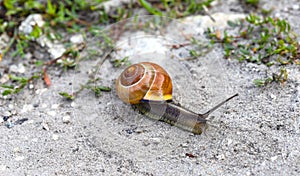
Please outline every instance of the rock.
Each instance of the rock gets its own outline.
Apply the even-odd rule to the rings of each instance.
[[[70,123],[71,117],[68,115],[64,116],[63,116],[62,120],[64,121],[62,122],[67,124]]]
[[[160,138],[151,138],[151,142],[154,144],[159,144],[161,142]]]
[[[6,33],[2,33],[0,37],[0,50],[1,52],[0,53],[3,52],[3,49],[4,51],[7,46],[9,41],[9,37]],[[1,25],[4,26],[4,25],[5,24]]]
[[[5,171],[8,167],[6,165],[0,164],[0,171]]]
[[[42,27],[45,23],[43,20],[42,15],[38,14],[32,14],[30,15],[23,21],[19,27],[19,31],[25,34],[25,35],[29,35],[33,30],[33,28],[36,24],[38,27]]]
[[[53,117],[56,116],[56,111],[47,111],[47,114]]]
[[[215,22],[211,20],[209,16],[204,16],[200,15],[196,16],[190,16],[177,21],[183,23],[188,27],[192,27],[190,29],[197,33],[203,34],[206,29],[209,28],[214,27],[220,29],[222,29],[228,26],[227,22],[230,20],[233,21],[244,18],[247,16],[244,14],[232,14],[220,13],[216,13],[211,15],[215,20]]]
[[[17,161],[21,161],[25,159],[25,157],[23,156],[18,156],[14,159]]]
[[[82,35],[80,34],[76,35],[75,35],[70,38],[70,42],[74,43],[75,44],[79,44],[84,43],[84,39]]]
[[[107,13],[113,9],[114,9],[123,5],[124,4],[129,4],[133,2],[136,2],[136,0],[111,0],[109,1],[108,1],[101,3],[101,7],[102,5],[104,9]]]
[[[49,131],[49,127],[47,123],[46,122],[42,122],[41,125],[44,130]]]
[[[41,95],[48,90],[48,88],[44,88],[42,89],[38,89],[34,92],[38,95]]]
[[[25,73],[26,70],[25,67],[22,63],[17,64],[19,65],[11,65],[9,69],[11,71],[9,72],[16,73]]]
[[[32,106],[34,105],[29,104],[25,104],[22,109],[21,112],[22,113],[30,112],[34,107]]]
[[[270,158],[273,163],[276,159],[277,161],[278,156],[274,156]]]
[[[7,82],[9,79],[9,78],[8,74],[4,74],[0,79],[0,83],[2,84]]]
[[[294,4],[292,7],[293,10],[299,10],[300,9],[300,5],[298,4]]]
[[[63,44],[60,43],[56,41],[55,43],[55,41],[53,42],[50,40],[44,35],[42,36],[41,36],[37,39],[37,43],[42,47],[46,48],[47,51],[50,55],[51,59],[55,59],[62,56],[63,54],[66,50],[66,49]]]
[[[61,105],[57,104],[53,104],[51,107],[51,109],[56,109]]]
[[[7,116],[8,117],[12,115],[10,111],[4,111],[2,115],[3,116]]]
[[[67,49],[65,49],[63,44],[57,44],[52,47],[48,49],[48,51],[50,55],[51,58],[54,59],[58,58],[62,56],[66,50]]]
[[[52,137],[53,140],[55,141],[59,139],[59,135],[55,134],[53,134]]]
[[[275,95],[271,93],[270,92],[270,96],[272,100],[276,100],[277,96],[276,98],[276,95]]]
[[[34,87],[34,85],[33,84],[29,84],[29,89],[33,89]]]

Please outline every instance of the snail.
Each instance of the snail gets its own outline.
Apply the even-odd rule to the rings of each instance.
[[[126,103],[131,104],[136,108],[143,114],[153,119],[165,122],[191,132],[195,134],[201,134],[207,127],[207,117],[215,110],[225,103],[238,95],[238,93],[228,98],[227,99],[203,114],[198,114],[182,107],[179,105],[172,102],[172,81],[168,73],[160,66],[154,63],[148,62],[142,62],[130,66],[125,69],[120,75],[116,81],[116,88],[118,96],[122,101]]]

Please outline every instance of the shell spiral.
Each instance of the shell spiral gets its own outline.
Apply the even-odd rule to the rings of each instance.
[[[121,100],[127,103],[133,104],[137,104],[143,101],[166,101],[172,99],[172,82],[170,77],[168,73],[160,66],[154,63],[148,62],[142,62],[130,66],[125,69],[118,78],[116,82],[117,94]]]

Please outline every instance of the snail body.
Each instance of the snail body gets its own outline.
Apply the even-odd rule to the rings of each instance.
[[[206,122],[209,114],[234,97],[238,95],[238,93],[230,97],[213,108],[207,112],[203,114],[198,114],[182,107],[172,102],[172,81],[169,75],[163,68],[158,65],[154,63],[148,62],[140,62],[142,63],[135,64],[128,67],[124,70],[116,81],[116,85],[117,93],[120,99],[126,103],[132,104],[136,108],[143,114],[153,119],[165,122],[191,132],[195,134],[201,134],[205,130],[207,126]]]

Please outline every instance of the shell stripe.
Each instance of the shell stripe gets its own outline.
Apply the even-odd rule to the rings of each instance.
[[[124,85],[120,83],[120,85],[124,88],[129,88],[135,86],[140,83],[143,79],[144,77],[145,79],[146,74],[146,70],[147,70],[144,64],[140,64],[145,68],[144,71],[142,78],[140,80],[133,84],[128,86],[124,86]]]

